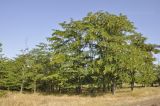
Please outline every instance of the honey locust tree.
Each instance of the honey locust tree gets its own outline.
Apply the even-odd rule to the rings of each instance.
[[[51,38],[49,38],[53,51],[53,53],[52,64],[58,68],[59,69],[58,74],[59,75],[63,76],[62,82],[59,83],[62,84],[58,86],[63,86],[66,84],[67,84],[66,86],[70,88],[70,87],[75,88],[77,93],[80,93],[81,91],[81,87],[85,74],[84,72],[86,63],[85,60],[85,54],[84,50],[85,46],[83,38],[84,32],[84,26],[82,22],[80,21],[73,21],[72,19],[70,23],[65,23],[65,22],[60,24],[64,30],[55,30]]]
[[[85,84],[89,84],[92,88],[96,87],[101,88],[106,92],[106,85],[112,92],[112,94],[115,94],[115,90],[118,83],[124,79],[122,76],[124,75],[128,75],[128,79],[130,79],[131,85],[131,89],[133,89],[135,81],[136,74],[145,73],[145,67],[151,67],[154,60],[153,58],[153,54],[155,50],[154,45],[150,44],[147,44],[144,42],[145,38],[136,32],[135,28],[132,22],[130,22],[126,16],[121,14],[120,15],[116,15],[105,12],[98,12],[94,13],[88,13],[88,15],[81,20],[76,21],[72,20],[70,22],[66,22],[59,24],[62,26],[62,30],[55,30],[52,35],[49,39],[54,54],[53,61],[58,67],[59,71],[64,78],[66,78],[65,83],[67,84],[74,85],[75,88],[78,89],[78,92],[81,92],[81,87]],[[146,68],[146,69],[151,70],[151,68]]]
[[[130,36],[129,37],[130,46],[133,46],[131,47],[138,49],[131,52],[133,53],[130,53],[130,55],[134,53],[135,57],[131,58],[129,58],[133,60],[129,62],[134,62],[135,65],[138,65],[136,66],[130,66],[131,69],[131,67],[133,68],[129,71],[131,80],[131,90],[133,90],[135,81],[137,80],[141,81],[141,83],[147,84],[151,83],[156,79],[155,76],[154,66],[153,61],[154,63],[155,59],[153,55],[159,53],[159,50],[155,47],[158,46],[154,44],[150,44],[146,43],[147,38],[143,37],[142,34],[138,33],[136,33]],[[140,78],[136,79],[136,77],[137,76]]]

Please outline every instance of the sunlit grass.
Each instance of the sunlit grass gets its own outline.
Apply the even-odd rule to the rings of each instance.
[[[105,95],[97,96],[91,97],[93,96],[71,95],[73,96],[67,95],[44,95],[39,93],[33,94],[29,94],[27,93],[23,94],[12,92],[8,92],[7,96],[4,96],[0,98],[0,106],[129,106],[130,103],[133,103],[138,101],[145,100],[153,98],[160,97],[160,88],[154,88],[148,87],[146,88],[136,88],[132,93],[129,88],[125,89],[121,89],[117,90],[116,95],[113,96],[111,93],[106,93]]]
[[[0,90],[0,97],[2,97],[6,95],[8,93],[5,91]]]

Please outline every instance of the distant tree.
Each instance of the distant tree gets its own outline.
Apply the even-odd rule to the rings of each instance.
[[[9,90],[15,90],[19,88],[19,83],[20,85],[18,77],[19,75],[17,73],[17,69],[16,64],[14,60],[6,59],[8,60],[5,60],[4,64],[5,70],[4,68],[5,74],[5,76],[3,80],[4,81],[4,85],[3,86],[7,88]]]
[[[0,88],[3,88],[4,86],[5,81],[4,80],[6,76],[7,72],[6,74],[6,68],[4,67],[6,67],[5,63],[6,59],[2,57],[2,53],[1,55],[2,49],[2,44],[0,42]]]
[[[3,57],[2,53],[1,55],[2,50],[1,46],[3,45],[1,43],[0,46],[0,88],[11,90],[9,89],[16,89],[18,85],[17,86],[18,82],[17,81],[16,66],[13,60],[9,59],[5,57]]]
[[[20,85],[20,93],[22,93],[25,87],[24,88],[25,84],[26,83],[30,73],[29,70],[31,66],[31,63],[30,56],[26,51],[22,51],[22,54],[20,55],[16,58],[15,57],[15,61],[17,66],[17,71],[18,77],[17,78],[19,79]]]
[[[34,93],[36,92],[37,88],[37,83],[41,81],[45,75],[45,72],[46,74],[48,70],[46,69],[49,67],[47,67],[50,61],[49,60],[48,53],[48,49],[46,44],[42,43],[40,43],[40,44],[35,47],[37,48],[35,48],[30,51],[29,52],[31,64],[30,65],[30,76],[29,76],[32,83],[31,84],[31,88],[33,89]]]
[[[0,61],[0,88],[4,88],[6,86],[4,86],[6,75],[7,74],[6,71],[6,63],[5,62],[6,60],[1,58]]]
[[[156,64],[158,65],[155,65],[155,70],[157,79],[156,79],[155,83],[158,83],[160,87],[160,64]]]
[[[133,65],[131,66],[135,67],[135,69],[133,69],[130,75],[131,81],[131,90],[133,90],[135,81],[136,81],[136,74],[140,75],[141,76],[139,80],[143,81],[144,84],[148,84],[150,81],[150,83],[154,81],[155,79],[154,65],[153,63],[155,60],[154,56],[152,55],[158,53],[159,51],[160,50],[156,49],[156,45],[152,44],[147,44],[146,42],[146,38],[141,35],[142,34],[136,33],[134,35],[128,36],[130,37],[130,41],[131,41],[130,45],[139,50],[139,53],[134,55],[136,56],[132,58],[135,60],[131,62],[137,63],[135,64],[137,65],[136,67]],[[135,50],[131,53],[133,53],[137,50]],[[137,59],[138,61],[134,61]],[[135,57],[136,59],[134,59]]]

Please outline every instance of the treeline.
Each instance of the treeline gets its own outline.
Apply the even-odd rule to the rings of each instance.
[[[21,51],[23,52],[15,58],[11,59],[6,58],[1,55],[0,64],[0,89],[17,90],[21,92],[26,91],[52,92],[67,93],[74,92],[78,93],[87,92],[93,93],[100,92],[106,92],[111,91],[114,95],[116,88],[122,88],[123,84],[130,84],[131,90],[133,90],[135,85],[133,84],[140,84],[143,86],[150,86],[156,84],[160,84],[160,65],[154,64],[155,59],[154,54],[160,53],[155,44],[150,44],[146,43],[146,38],[141,34],[137,32],[132,22],[130,22],[124,14],[116,15],[105,12],[97,12],[95,13],[88,13],[88,15],[82,19],[77,21],[73,20],[66,22],[60,23],[61,30],[54,30],[52,36],[48,40],[48,44],[41,43],[31,50],[26,49]]]

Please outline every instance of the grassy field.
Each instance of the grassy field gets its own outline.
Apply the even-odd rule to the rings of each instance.
[[[96,96],[92,97],[93,96],[75,95],[70,96],[68,95],[51,95],[35,94],[31,94],[25,93],[27,94],[22,94],[14,92],[9,92],[2,95],[1,96],[0,99],[0,106],[160,106],[159,99],[160,101],[160,88],[158,87],[154,88],[149,87],[145,88],[137,88],[132,92],[131,93],[130,89],[124,89],[118,90],[114,96],[108,93],[100,96]],[[2,94],[2,91],[0,91],[1,93]]]

